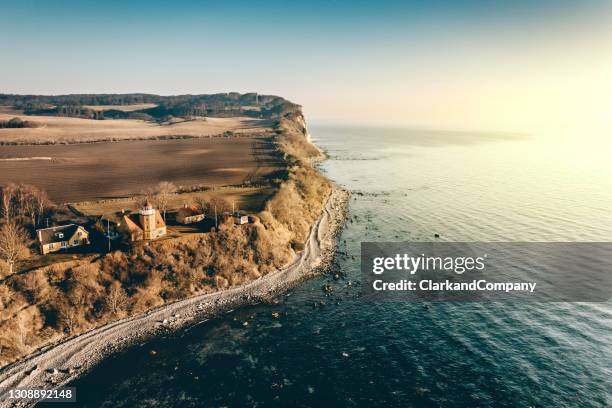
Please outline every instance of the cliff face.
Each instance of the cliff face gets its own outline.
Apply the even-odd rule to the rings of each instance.
[[[331,183],[313,167],[313,162],[324,157],[320,149],[310,142],[303,114],[299,111],[279,120],[279,134],[276,140],[278,147],[282,151],[289,166],[289,175],[287,180],[282,184],[277,193],[267,204],[266,208],[278,220],[291,231],[293,242],[302,244],[309,227],[318,217],[331,190]]]
[[[290,128],[291,126],[294,131],[301,133],[306,136],[308,134],[305,119],[303,114],[301,110],[288,115],[284,118]]]
[[[291,113],[280,119],[277,127],[278,135],[276,142],[280,149],[285,155],[285,160],[289,163],[299,163],[303,166],[311,166],[312,161],[323,159],[325,155],[317,146],[312,143],[306,125],[305,119],[301,111]]]
[[[313,167],[312,161],[322,156],[321,152],[308,140],[304,117],[299,110],[283,115],[276,127],[275,143],[287,162],[287,177],[253,223],[237,227],[229,221],[220,225],[218,229],[209,233],[153,243],[135,248],[128,253],[116,251],[93,262],[56,265],[15,277],[0,286],[0,367],[57,338],[78,333],[129,315],[141,313],[153,307],[200,293],[211,292],[246,283],[277,269],[288,263],[304,245],[310,227],[320,216],[331,190],[331,183]]]

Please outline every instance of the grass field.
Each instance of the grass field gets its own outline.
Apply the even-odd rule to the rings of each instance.
[[[236,209],[248,213],[259,212],[264,206],[266,201],[271,197],[275,190],[271,187],[220,187],[211,190],[196,192],[177,194],[173,195],[169,201],[169,208],[171,211],[180,209],[185,204],[189,205],[195,202],[195,199],[199,197],[206,199],[212,196],[218,196],[235,203]],[[102,216],[107,217],[113,220],[115,216],[123,210],[128,211],[134,211],[139,209],[138,197],[131,197],[119,199],[75,203],[72,206],[86,217],[97,217]]]
[[[168,124],[160,124],[133,119],[107,120],[99,120],[52,116],[31,116],[25,115],[4,107],[0,111],[0,121],[16,117],[36,123],[40,126],[33,128],[14,128],[0,129],[0,145],[15,144],[58,144],[81,143],[101,141],[156,139],[179,136],[198,137],[217,136],[229,131],[239,134],[249,134],[269,131],[270,121],[243,117],[221,118],[203,118]]]

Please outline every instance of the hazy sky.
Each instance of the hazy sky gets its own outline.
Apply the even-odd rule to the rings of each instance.
[[[612,114],[612,1],[492,1],[303,1],[299,2],[275,1],[188,2],[122,1],[18,1],[0,1],[0,92],[50,94],[64,93],[141,92],[167,94],[251,91],[281,95],[303,105],[309,120],[468,129],[483,129],[534,132],[545,131],[609,131]]]

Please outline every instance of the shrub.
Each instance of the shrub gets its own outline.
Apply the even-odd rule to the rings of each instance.
[[[17,117],[16,117],[9,120],[6,120],[0,121],[0,128],[33,128],[38,127],[38,123],[26,120],[25,121]]]

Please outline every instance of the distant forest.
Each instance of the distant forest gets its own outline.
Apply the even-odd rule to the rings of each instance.
[[[9,120],[0,120],[0,129],[5,128],[30,128],[37,127],[37,123],[29,121],[24,121],[18,118],[13,118]]]
[[[9,105],[23,110],[25,114],[34,115],[49,115],[79,117],[95,119],[116,119],[129,118],[162,121],[172,117],[205,116],[218,117],[243,115],[258,118],[279,119],[300,110],[300,106],[278,96],[250,93],[242,94],[234,92],[214,94],[163,96],[151,94],[134,93],[130,94],[89,94],[51,95],[26,95],[0,94],[0,105]],[[154,104],[158,106],[129,112],[114,109],[99,111],[85,107],[88,106],[111,105],[133,105],[135,104]]]

